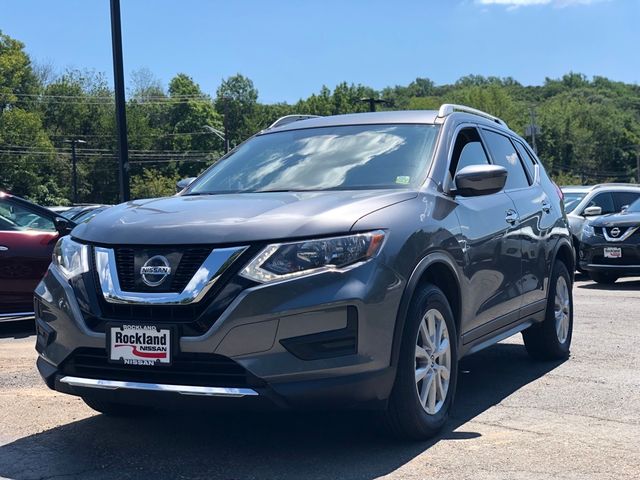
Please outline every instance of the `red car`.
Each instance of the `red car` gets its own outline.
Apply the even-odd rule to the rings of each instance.
[[[33,291],[46,271],[51,260],[52,251],[61,232],[65,234],[69,232],[73,225],[69,220],[63,219],[50,210],[9,194],[0,192],[0,321],[17,316],[29,315],[33,313]]]

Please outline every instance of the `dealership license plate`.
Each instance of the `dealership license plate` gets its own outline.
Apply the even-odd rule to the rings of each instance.
[[[130,325],[110,326],[108,339],[109,361],[129,365],[143,365],[147,366],[170,365],[172,353],[171,348],[171,329],[152,326]]]
[[[622,258],[622,249],[619,247],[605,247],[604,250],[604,257],[606,258],[615,259]]]

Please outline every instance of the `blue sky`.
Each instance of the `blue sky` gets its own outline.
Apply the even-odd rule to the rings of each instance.
[[[253,79],[263,102],[293,101],[318,91],[324,83],[331,88],[343,80],[379,88],[397,84],[407,84],[418,76],[432,78],[437,84],[450,83],[467,74],[510,76],[525,84],[541,84],[545,77],[558,77],[570,70],[632,83],[640,83],[640,0],[297,0],[121,0],[125,67],[126,74],[146,66],[165,84],[178,72],[189,73],[207,93],[214,93],[221,79],[239,72]],[[0,29],[26,43],[28,51],[36,61],[53,63],[59,72],[68,67],[89,68],[104,72],[112,81],[109,0],[0,0]]]

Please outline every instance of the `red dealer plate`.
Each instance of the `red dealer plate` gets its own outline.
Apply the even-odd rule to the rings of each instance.
[[[150,366],[171,364],[171,330],[167,328],[160,328],[153,326],[129,325],[109,327],[108,348],[110,361],[128,365],[141,365]]]

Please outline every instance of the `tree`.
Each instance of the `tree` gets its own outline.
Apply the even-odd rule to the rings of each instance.
[[[24,44],[21,42],[10,37],[0,31],[0,112],[10,106],[23,106],[31,103],[35,100],[30,96],[36,94],[38,89],[38,84],[36,76],[33,72],[30,59],[24,50]]]
[[[258,92],[253,83],[250,79],[240,74],[236,74],[223,81],[217,89],[215,107],[217,112],[222,115],[225,128],[232,146],[241,142],[255,133],[258,129],[252,117],[257,105]]]

